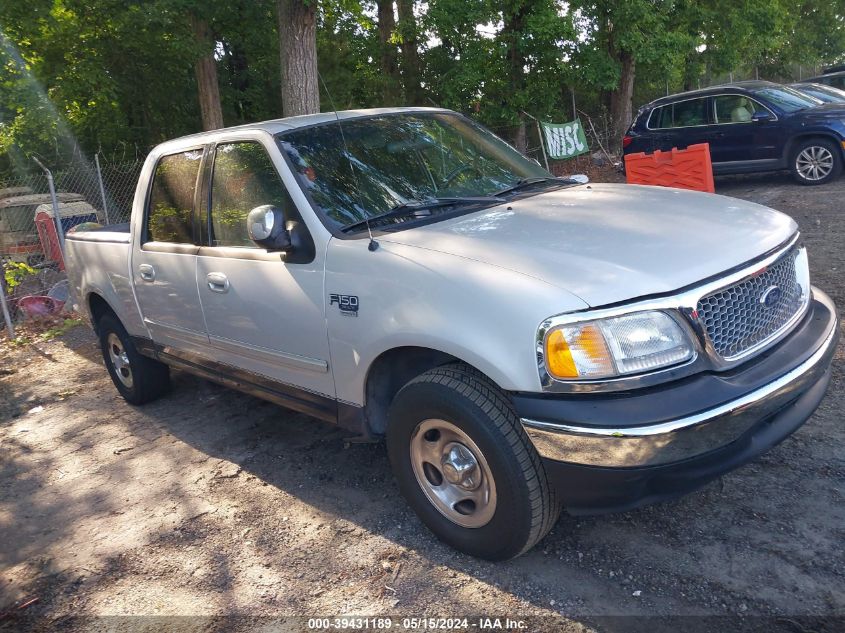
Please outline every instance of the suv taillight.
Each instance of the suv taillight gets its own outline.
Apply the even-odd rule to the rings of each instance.
[[[632,142],[634,137],[627,135],[626,134],[623,138],[622,144],[623,148],[627,148]]]

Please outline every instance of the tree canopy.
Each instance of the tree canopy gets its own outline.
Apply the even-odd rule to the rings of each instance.
[[[230,0],[224,3],[193,0],[29,0],[0,3],[0,173],[27,168],[31,154],[59,161],[75,151],[127,150],[141,154],[162,140],[222,123],[226,126],[283,116],[283,61],[298,37],[289,22],[310,18],[316,22],[319,105],[323,110],[392,105],[437,105],[467,112],[498,129],[510,129],[517,144],[526,113],[540,118],[571,119],[573,94],[578,108],[606,121],[616,137],[629,123],[632,107],[663,94],[735,78],[799,78],[845,58],[845,4],[840,0],[749,0],[739,3],[722,0],[401,0]],[[318,106],[310,96],[301,104],[288,105],[289,109]]]

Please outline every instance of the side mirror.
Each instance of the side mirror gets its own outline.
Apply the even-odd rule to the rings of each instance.
[[[293,245],[290,234],[287,228],[284,213],[281,208],[271,205],[262,205],[251,210],[247,217],[247,227],[249,238],[260,247],[275,251],[290,251]]]
[[[751,122],[765,122],[773,120],[773,117],[771,113],[767,111],[755,111],[751,118]]]

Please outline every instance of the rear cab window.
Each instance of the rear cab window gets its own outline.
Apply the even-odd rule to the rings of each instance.
[[[176,244],[194,244],[194,203],[201,161],[203,154],[202,150],[198,149],[162,156],[157,163],[148,200],[145,230],[145,242],[160,242]]]

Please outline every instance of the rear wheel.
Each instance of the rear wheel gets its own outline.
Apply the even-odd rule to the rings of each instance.
[[[109,373],[116,388],[126,401],[134,405],[141,405],[156,399],[168,391],[170,383],[168,367],[164,364],[140,354],[120,321],[113,314],[104,314],[98,323],[102,355]]]
[[[797,146],[793,153],[791,164],[793,175],[799,183],[807,185],[815,185],[827,183],[839,176],[842,170],[842,152],[833,142],[825,139],[808,139]]]
[[[532,547],[551,529],[560,511],[540,460],[507,398],[489,379],[467,366],[456,364],[430,370],[406,384],[395,397],[390,409],[387,436],[388,454],[402,494],[421,519],[442,541],[467,554],[491,560],[501,560],[518,556]]]

